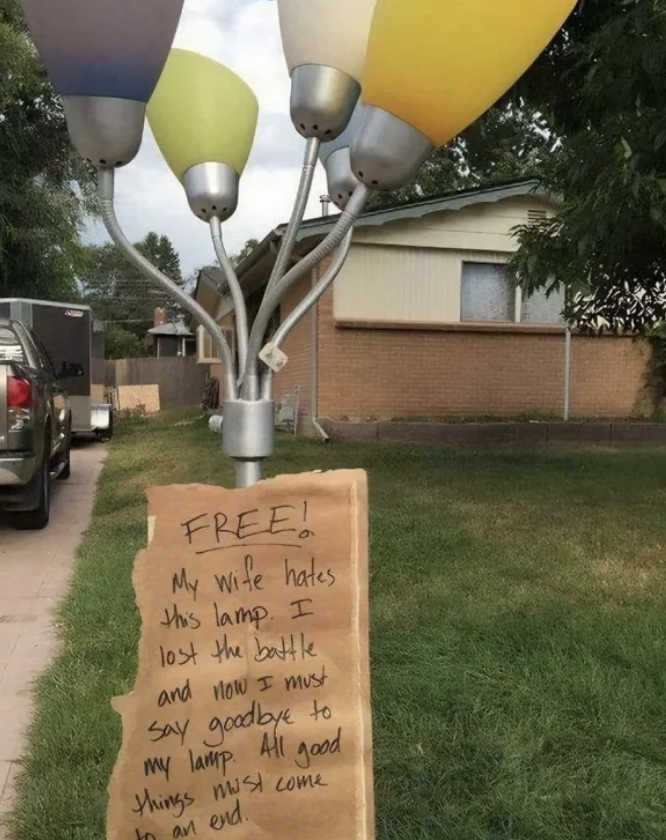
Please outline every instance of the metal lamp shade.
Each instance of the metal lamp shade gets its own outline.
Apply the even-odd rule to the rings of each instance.
[[[153,92],[171,47],[181,15],[184,0],[84,0],[21,0],[30,31],[56,91],[64,97],[103,97],[133,100],[146,103]]]
[[[576,0],[460,0],[450,2],[427,0],[377,0],[368,46],[363,82],[363,119],[350,150],[352,170],[358,179],[372,189],[387,191],[402,187],[409,183],[436,147],[448,142],[475,121],[507,91],[534,61],[554,36],[576,4]]]
[[[205,220],[215,213],[223,220],[234,212],[237,200],[238,180],[246,165],[253,144],[258,118],[258,102],[251,88],[234,72],[215,61],[196,53],[173,48],[147,109],[148,122],[161,152],[171,170],[185,187],[193,212]]]
[[[291,96],[290,109],[292,121],[297,131],[306,138],[327,142],[339,136],[346,128],[361,91],[361,82],[370,28],[376,0],[277,0],[284,53],[291,78]]]
[[[564,23],[578,0],[465,0],[461,2],[433,2],[429,0],[378,0],[370,35],[363,81],[363,103],[391,113],[422,133],[436,146],[447,143],[476,120],[512,86],[537,58]]]

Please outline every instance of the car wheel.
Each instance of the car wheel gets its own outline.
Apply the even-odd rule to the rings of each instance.
[[[35,480],[35,484],[32,489],[38,496],[38,505],[34,510],[15,512],[12,516],[12,524],[16,530],[42,530],[49,524],[50,514],[51,481],[48,460],[45,460]]]

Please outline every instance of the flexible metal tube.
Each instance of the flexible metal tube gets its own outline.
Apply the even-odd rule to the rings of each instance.
[[[210,221],[211,237],[216,255],[228,284],[234,307],[235,321],[235,329],[238,352],[238,374],[240,380],[243,376],[247,357],[248,327],[247,309],[242,289],[232,262],[227,253],[223,242],[221,224],[219,218],[213,217]]]
[[[265,294],[269,292],[283,276],[289,263],[305,213],[311,190],[321,142],[316,138],[309,138],[306,143],[303,165],[298,189],[291,217],[286,230],[283,236],[277,258],[268,281]]]
[[[341,214],[331,233],[315,248],[283,277],[265,296],[250,333],[246,371],[243,383],[242,392],[245,399],[257,399],[259,394],[258,368],[259,362],[259,354],[271,316],[288,291],[341,244],[356,221],[371,194],[371,190],[361,183],[356,189],[345,210]]]
[[[301,302],[292,311],[282,323],[273,337],[271,343],[278,349],[293,329],[320,299],[336,279],[340,272],[348,255],[353,237],[354,230],[352,227],[347,233],[335,256],[334,260],[326,273],[318,281],[313,288]],[[273,371],[267,370],[262,377],[261,393],[263,399],[271,399],[273,394],[273,382],[274,376]]]
[[[213,317],[208,313],[189,295],[172,280],[162,273],[135,248],[126,237],[119,224],[115,213],[114,202],[114,192],[115,170],[111,168],[99,168],[98,173],[98,193],[100,200],[102,218],[110,237],[129,262],[150,279],[163,288],[166,293],[179,304],[208,331],[220,355],[224,368],[224,391],[226,399],[231,400],[237,397],[237,388],[231,349],[223,333]]]

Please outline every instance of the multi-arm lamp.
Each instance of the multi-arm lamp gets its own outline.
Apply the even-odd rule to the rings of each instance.
[[[372,190],[390,190],[408,184],[434,149],[455,137],[503,95],[544,49],[576,5],[576,0],[467,0],[463,3],[417,0],[278,0],[280,28],[291,84],[291,118],[296,129],[306,140],[303,168],[294,207],[255,322],[249,326],[241,287],[222,241],[222,225],[236,209],[240,179],[253,143],[258,111],[255,95],[239,77],[218,63],[194,53],[171,48],[184,0],[21,0],[28,25],[57,92],[62,96],[73,146],[97,168],[103,218],[110,236],[129,260],[164,289],[210,333],[223,363],[223,450],[237,463],[237,486],[249,486],[261,479],[263,460],[273,452],[274,428],[273,376],[287,361],[280,347],[289,332],[334,281],[346,258],[355,224]],[[114,170],[131,162],[140,148],[146,108],[149,123],[165,160],[182,185],[193,213],[210,225],[213,244],[235,305],[236,356],[213,317],[134,249],[120,229],[113,207]],[[329,235],[299,263],[288,269],[308,198],[318,157],[326,169],[331,198],[341,212]],[[290,288],[335,250],[330,268],[264,346],[270,318]]]

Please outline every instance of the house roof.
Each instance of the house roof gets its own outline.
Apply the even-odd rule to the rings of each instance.
[[[499,202],[511,198],[531,195],[556,202],[541,186],[537,179],[526,179],[449,193],[437,198],[407,203],[389,208],[369,211],[362,214],[355,223],[355,228],[379,227],[389,223],[423,218],[428,215],[448,211],[457,211],[472,206]],[[269,233],[237,267],[237,275],[243,287],[251,288],[270,271],[270,266],[274,260],[287,225],[281,224]],[[299,259],[315,247],[334,227],[339,217],[338,213],[327,216],[314,218],[304,221],[298,234],[293,258]],[[222,271],[217,268],[208,268],[200,273],[194,295],[196,300],[213,314],[223,296],[218,290],[227,286]],[[215,289],[216,302],[213,306],[210,298],[210,289]]]
[[[175,323],[169,322],[156,326],[148,330],[148,335],[157,336],[163,336],[190,337],[194,338],[194,334],[188,326],[182,321],[180,321]]]
[[[213,266],[207,266],[199,271],[193,295],[194,299],[210,314],[215,314],[220,301],[224,296],[224,291],[227,287],[226,279],[221,269]],[[188,322],[190,329],[196,329],[199,325],[195,318],[189,317]]]

